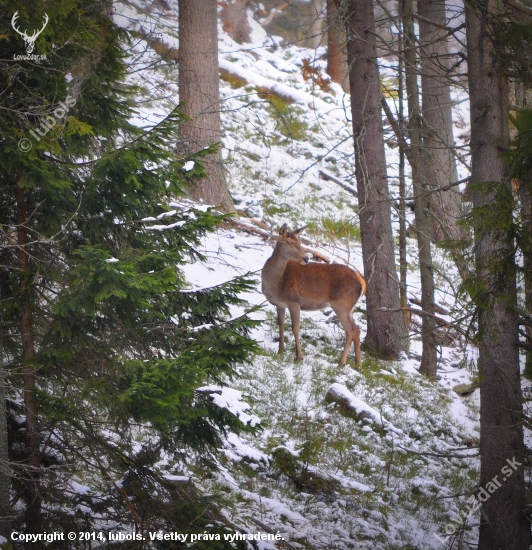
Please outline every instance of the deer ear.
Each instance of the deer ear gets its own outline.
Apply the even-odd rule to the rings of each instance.
[[[293,231],[294,236],[295,235],[300,235],[298,234],[305,230],[307,226],[306,225],[302,227]]]
[[[284,236],[287,232],[287,227],[286,223],[280,228],[279,233],[280,236]]]

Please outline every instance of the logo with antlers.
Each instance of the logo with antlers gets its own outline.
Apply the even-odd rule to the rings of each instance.
[[[27,54],[32,54],[36,41],[38,37],[44,30],[48,24],[49,18],[45,12],[44,17],[44,22],[42,28],[33,32],[34,34],[28,35],[26,31],[20,31],[16,25],[18,17],[18,9],[13,16],[11,23],[13,28],[17,33],[21,35],[24,41],[26,46],[26,50]]]

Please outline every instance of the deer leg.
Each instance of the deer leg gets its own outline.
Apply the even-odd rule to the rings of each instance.
[[[360,329],[356,325],[355,323],[353,334],[353,340],[355,347],[355,356],[356,364],[359,368],[362,364],[361,358],[360,339]]]
[[[279,353],[283,353],[285,348],[284,332],[285,314],[286,308],[277,307],[277,315],[279,330]]]
[[[352,341],[353,341],[351,336],[346,330],[346,340],[343,352],[342,353],[339,363],[339,367],[341,367],[345,366],[350,349]]]
[[[294,335],[296,346],[296,361],[302,361],[302,356],[299,333],[300,335],[300,309],[299,304],[292,304],[289,308],[290,315],[292,324],[292,330]]]
[[[339,366],[342,367],[345,365],[352,343],[355,343],[355,360],[357,366],[361,366],[360,335],[360,331],[354,321],[350,312],[345,312],[345,310],[336,309],[332,306],[346,333],[346,340],[343,352],[340,359]]]

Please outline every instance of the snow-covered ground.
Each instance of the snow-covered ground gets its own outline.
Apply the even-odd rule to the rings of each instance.
[[[350,368],[338,369],[337,364],[344,338],[342,327],[329,322],[327,312],[306,312],[302,325],[304,360],[301,364],[294,363],[291,334],[286,356],[277,355],[277,329],[272,307],[266,303],[262,315],[265,321],[255,334],[265,353],[255,358],[252,365],[242,366],[238,377],[228,382],[250,405],[250,412],[259,417],[263,428],[256,436],[228,437],[225,452],[227,457],[216,480],[197,480],[206,491],[231,491],[235,503],[225,511],[230,519],[249,532],[260,530],[265,525],[292,542],[300,542],[303,548],[400,548],[410,544],[412,548],[441,548],[441,543],[433,536],[435,532],[444,537],[444,528],[452,514],[459,514],[460,500],[445,498],[475,486],[477,458],[451,459],[435,456],[448,453],[466,457],[475,455],[478,441],[477,394],[462,398],[451,389],[459,384],[469,384],[473,375],[465,366],[466,359],[474,361],[474,350],[462,346],[441,348],[440,379],[437,385],[430,383],[418,373],[420,341],[412,340],[412,358],[390,363],[366,358],[360,371]],[[259,271],[272,250],[271,245],[259,237],[228,230],[221,230],[205,239],[206,262],[185,266],[185,273],[192,286],[198,288],[225,281],[237,274]],[[331,387],[347,396],[357,411],[367,413],[362,421],[343,416],[336,405],[326,402],[325,395]],[[265,303],[258,284],[256,292],[246,298],[251,304]],[[319,248],[326,254],[339,253],[338,246],[331,244]],[[358,314],[355,319],[364,332],[364,317]]]
[[[304,313],[302,321],[303,363],[294,363],[293,338],[288,330],[288,348],[284,356],[277,355],[277,331],[273,308],[260,292],[260,270],[272,251],[273,241],[245,231],[223,228],[205,238],[202,248],[207,260],[183,267],[191,288],[210,287],[247,272],[256,273],[257,289],[246,297],[250,304],[265,306],[257,314],[264,322],[253,334],[264,350],[216,395],[217,402],[258,427],[255,435],[229,436],[225,443],[225,457],[215,478],[194,478],[195,483],[208,494],[224,494],[227,505],[222,513],[242,531],[280,533],[290,547],[270,541],[257,541],[258,548],[372,549],[413,548],[443,548],[434,533],[445,539],[450,520],[457,517],[466,500],[450,496],[472,490],[478,479],[478,390],[462,397],[452,388],[469,386],[475,378],[476,350],[460,338],[449,338],[439,348],[439,382],[431,383],[418,373],[421,344],[416,325],[412,325],[410,357],[396,362],[385,362],[364,356],[362,369],[336,367],[344,339],[343,329],[331,320],[330,311]],[[291,229],[306,224],[311,246],[334,261],[346,262],[362,271],[356,199],[334,182],[320,178],[320,171],[354,186],[354,173],[349,98],[335,83],[325,90],[302,77],[303,60],[308,60],[325,78],[323,51],[282,45],[278,38],[266,36],[255,23],[253,44],[238,45],[220,31],[220,67],[230,76],[221,81],[223,138],[223,153],[229,186],[243,221],[273,234],[285,221]],[[139,101],[139,119],[153,122],[178,103],[177,66],[170,63],[156,72],[136,74],[146,93]],[[139,9],[123,8],[116,17],[124,26],[156,32],[160,41],[177,48],[175,11],[156,9],[138,0]],[[438,303],[453,313],[461,309],[455,293],[458,277],[453,265],[436,250]],[[420,298],[415,241],[408,239],[409,295]],[[324,398],[331,387],[351,404],[359,416],[352,417]],[[141,39],[132,51],[139,65],[154,55]],[[365,335],[364,299],[357,304],[356,321]],[[389,149],[390,175],[394,175],[398,149]],[[473,541],[477,534],[472,530],[465,538]],[[275,93],[292,101],[280,100]]]

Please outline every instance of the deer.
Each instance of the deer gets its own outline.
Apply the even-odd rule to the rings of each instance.
[[[27,54],[32,54],[36,41],[38,37],[44,30],[48,24],[49,18],[45,12],[44,17],[44,22],[42,28],[39,30],[35,30],[32,35],[28,35],[26,31],[21,31],[16,27],[16,23],[18,18],[18,9],[14,14],[11,21],[13,29],[22,36],[26,46],[26,50]]]
[[[306,227],[289,232],[285,223],[279,230],[279,238],[272,255],[266,262],[262,270],[262,291],[269,302],[276,306],[279,331],[279,353],[284,353],[285,346],[284,337],[284,325],[286,309],[289,310],[296,347],[296,362],[303,359],[300,341],[300,312],[322,310],[330,306],[336,314],[346,334],[345,346],[339,362],[339,367],[344,367],[352,344],[354,342],[356,366],[361,366],[360,331],[353,318],[352,313],[356,303],[366,290],[366,282],[361,274],[346,265],[310,262],[306,252],[302,248],[299,235]]]

